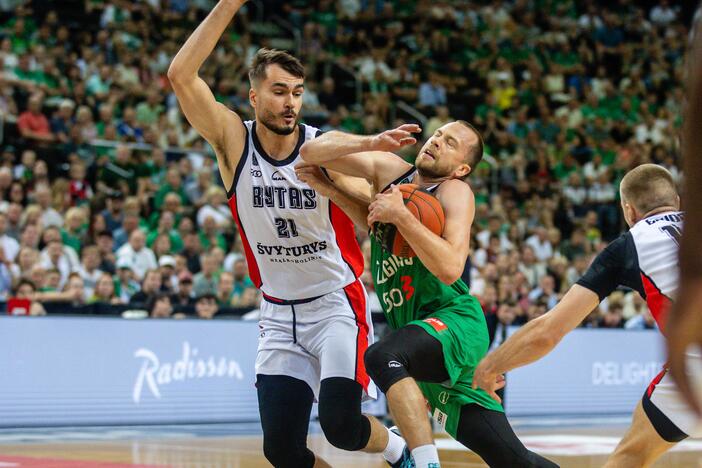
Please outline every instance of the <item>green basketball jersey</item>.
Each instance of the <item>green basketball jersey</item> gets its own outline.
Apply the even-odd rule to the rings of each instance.
[[[422,319],[435,311],[457,305],[469,294],[469,290],[465,283],[460,279],[450,286],[443,283],[422,264],[418,257],[408,258],[403,258],[395,256],[383,248],[375,238],[371,235],[371,257],[372,271],[375,289],[381,303],[389,325],[395,330],[414,320]]]

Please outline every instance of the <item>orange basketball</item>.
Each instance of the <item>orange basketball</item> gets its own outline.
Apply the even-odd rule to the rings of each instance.
[[[425,226],[435,234],[440,235],[443,233],[444,225],[445,221],[443,209],[438,199],[429,192],[415,184],[404,184],[397,186],[402,194],[405,205],[412,214]],[[386,250],[399,257],[413,257],[416,255],[410,246],[405,240],[395,226],[391,224],[380,223],[376,223],[374,227],[374,233],[377,239]]]

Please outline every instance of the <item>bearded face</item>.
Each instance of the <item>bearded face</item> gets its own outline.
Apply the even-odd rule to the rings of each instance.
[[[304,80],[289,73],[276,64],[267,66],[266,77],[263,81],[256,83],[250,93],[250,101],[256,112],[257,119],[261,124],[274,133],[280,135],[288,135],[294,132],[299,120],[302,103],[302,96],[304,92]]]
[[[287,109],[281,113],[276,114],[276,113],[264,107],[258,114],[258,118],[259,122],[274,133],[283,136],[292,134],[299,121],[299,115],[292,109]]]
[[[467,156],[478,139],[477,135],[469,128],[458,122],[452,122],[437,129],[424,145],[415,160],[415,164],[421,176],[435,179],[466,176],[472,170],[466,162]]]

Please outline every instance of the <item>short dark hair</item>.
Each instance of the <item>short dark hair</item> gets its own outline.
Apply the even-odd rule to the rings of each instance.
[[[473,125],[468,122],[464,120],[458,120],[457,122],[463,125],[471,130],[477,135],[478,141],[476,145],[473,145],[469,154],[468,164],[471,166],[471,173],[481,161],[483,157],[484,151],[484,144],[483,139],[480,133]]]
[[[152,311],[156,304],[158,302],[165,299],[168,299],[172,306],[171,296],[167,292],[161,291],[150,296],[146,304],[148,311]]]
[[[15,288],[15,293],[24,285],[29,285],[35,292],[37,288],[35,284],[32,280],[25,278],[21,278],[17,284]]]
[[[217,301],[217,297],[214,293],[210,292],[206,292],[196,297],[195,302],[198,303],[202,301],[207,301],[211,300],[216,302]]]
[[[254,85],[266,79],[266,70],[269,65],[278,65],[293,76],[304,79],[305,77],[305,69],[301,62],[296,58],[287,52],[274,49],[260,48],[254,57],[248,73],[251,84]]]

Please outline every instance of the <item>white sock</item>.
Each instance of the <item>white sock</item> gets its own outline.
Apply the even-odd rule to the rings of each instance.
[[[432,444],[430,445],[425,445],[417,447],[411,451],[412,456],[414,460],[416,468],[440,468],[438,453],[436,446]]]
[[[388,432],[388,443],[383,453],[384,459],[391,463],[396,463],[401,457],[403,452],[406,445],[404,439],[395,433],[386,428]]]

